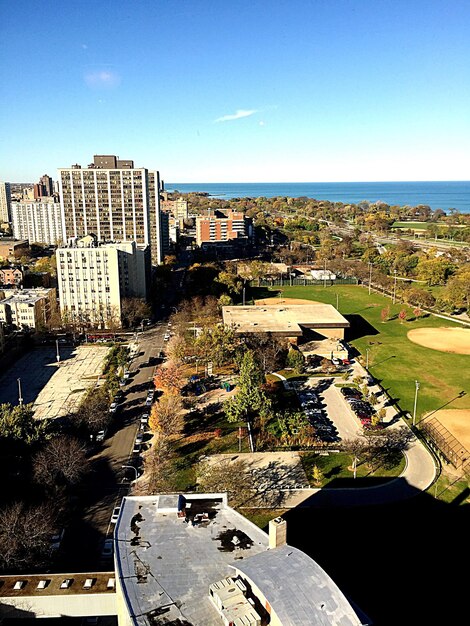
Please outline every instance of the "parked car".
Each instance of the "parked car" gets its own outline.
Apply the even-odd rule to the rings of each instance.
[[[139,445],[143,443],[143,434],[139,433],[139,435],[138,433],[135,440],[135,444],[139,444]]]
[[[62,529],[59,532],[54,534],[51,538],[51,543],[50,548],[52,552],[55,552],[59,550],[65,531],[66,530]]]
[[[121,508],[122,507],[118,506],[114,508],[113,511],[110,522],[112,524],[116,524],[118,520]]]
[[[342,387],[341,386],[340,391],[344,397],[351,397],[351,398],[355,397],[359,398],[363,396],[362,395],[359,390],[349,387]]]
[[[108,430],[104,429],[99,431],[98,432],[96,435],[96,439],[95,437],[96,442],[101,442],[105,439],[107,431]]]
[[[140,454],[141,450],[141,444],[134,443],[133,451],[133,454]]]
[[[113,401],[110,406],[109,408],[109,412],[113,414],[114,414],[117,412],[118,408],[118,403],[115,401]]]
[[[165,343],[167,340],[168,342],[170,338],[170,334],[169,333],[165,333],[164,338]]]
[[[109,539],[105,539],[101,553],[102,558],[103,558],[107,559],[112,557],[114,549],[113,544],[113,539],[111,538],[107,538]]]
[[[140,423],[143,424],[148,424],[149,420],[149,414],[150,413],[146,412],[142,414],[140,418]]]
[[[147,397],[145,402],[145,406],[148,407],[150,407],[151,406],[153,402],[153,398],[149,397]]]

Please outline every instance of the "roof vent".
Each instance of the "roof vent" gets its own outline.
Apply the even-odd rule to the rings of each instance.
[[[95,579],[91,578],[87,578],[89,579],[86,579],[84,584],[83,587],[85,589],[90,589],[93,585],[95,581]]]
[[[37,589],[45,589],[48,585],[50,582],[50,580],[40,580],[37,586]]]
[[[26,584],[26,581],[22,580],[18,580],[20,581],[16,581],[13,588],[16,590],[20,590],[23,589]]]
[[[107,584],[107,589],[114,589],[115,587],[115,579],[113,578],[109,578]]]
[[[71,585],[73,581],[73,579],[64,579],[60,586],[61,589],[68,589]]]

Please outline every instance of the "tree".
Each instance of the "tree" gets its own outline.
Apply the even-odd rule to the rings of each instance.
[[[80,427],[88,433],[94,434],[108,427],[112,419],[109,409],[109,393],[105,386],[101,386],[88,392],[79,407],[76,413],[72,414],[72,420]]]
[[[42,450],[39,451],[33,458],[33,474],[36,481],[50,487],[67,486],[79,483],[83,476],[88,470],[88,464],[85,446],[76,439],[66,436],[58,436],[51,439]]]
[[[324,479],[324,475],[321,469],[315,464],[312,469],[312,479],[315,485],[315,486],[319,487],[322,483]]]
[[[6,404],[0,404],[0,437],[12,441],[25,442],[28,446],[46,438],[47,420],[34,420],[34,413],[32,404],[14,406],[8,403]]]
[[[382,309],[380,314],[382,323],[384,323],[387,321],[388,321],[390,313],[390,307],[388,306]]]
[[[182,416],[182,399],[178,396],[166,395],[153,405],[151,410],[149,423],[153,431],[162,433],[163,435],[170,436],[179,433],[183,429]]]
[[[261,385],[265,382],[265,378],[263,370],[253,352],[249,350],[243,354],[240,366],[240,371],[236,395],[231,398],[224,403],[224,412],[229,422],[243,421],[250,421],[255,414],[264,410],[268,410],[271,404],[265,393],[261,389]]]
[[[291,347],[287,355],[286,364],[289,367],[293,368],[294,372],[298,375],[303,374],[305,367],[305,360],[303,354],[297,349]]]
[[[22,502],[16,502],[0,510],[0,566],[4,569],[11,569],[23,571],[39,566],[44,566],[50,557],[51,540],[57,521],[57,516],[53,503],[49,502],[34,506],[29,506]]]
[[[148,303],[144,299],[133,297],[131,298],[123,298],[121,305],[121,317],[123,325],[130,328],[134,327],[147,318],[151,317],[151,309]]]
[[[443,296],[444,301],[454,308],[459,308],[463,307],[469,310],[470,308],[470,265],[467,264],[458,271],[455,276],[451,277],[448,282],[444,291]]]
[[[197,472],[198,490],[207,493],[220,493],[226,492],[230,506],[237,507],[247,505],[253,497],[255,491],[253,481],[252,474],[248,472],[248,467],[245,461],[241,460],[237,460],[232,462],[228,459],[222,459],[214,463],[210,459],[198,463]]]
[[[177,366],[171,363],[164,367],[159,367],[156,371],[153,379],[156,390],[161,390],[170,395],[179,395],[184,385],[183,379]]]
[[[273,371],[280,368],[284,365],[287,352],[285,342],[280,339],[264,333],[249,333],[243,336],[242,340],[246,348],[253,351],[256,354],[260,355],[260,363],[262,364],[264,372]]]
[[[452,264],[447,260],[441,257],[435,258],[431,258],[421,257],[417,266],[417,275],[420,280],[424,280],[430,286],[444,283],[447,277],[452,270]]]
[[[401,309],[398,315],[398,317],[401,323],[403,323],[407,318],[407,313],[406,309]]]
[[[145,475],[148,477],[145,490],[148,494],[167,493],[175,490],[175,477],[174,454],[170,444],[167,438],[161,435],[157,434],[153,445],[144,459],[145,471]]]

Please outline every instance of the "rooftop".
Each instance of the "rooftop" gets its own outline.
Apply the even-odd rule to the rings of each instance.
[[[116,575],[120,582],[130,618],[137,626],[156,626],[176,623],[187,626],[221,626],[221,617],[209,598],[209,586],[229,576],[236,576],[238,571],[244,579],[249,579],[264,596],[279,617],[283,626],[305,626],[313,624],[360,625],[361,621],[343,593],[322,569],[306,554],[287,545],[269,549],[268,535],[226,504],[226,494],[192,494],[186,496],[186,515],[178,516],[179,495],[162,495],[124,498],[115,534]]]
[[[28,574],[9,575],[0,577],[0,598],[5,597],[71,595],[82,594],[88,591],[93,594],[100,593],[115,593],[115,572],[111,572],[79,573],[70,573],[52,574],[48,573],[32,575]]]
[[[249,333],[260,332],[283,333],[293,336],[302,336],[301,326],[308,328],[349,328],[349,322],[332,305],[319,303],[318,304],[298,305],[281,304],[277,306],[258,305],[254,306],[227,306],[222,308],[224,324],[234,327],[238,333]]]

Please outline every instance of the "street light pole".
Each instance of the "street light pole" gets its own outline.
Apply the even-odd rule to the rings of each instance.
[[[420,383],[417,381],[415,381],[415,397],[414,402],[413,419],[412,423],[414,427],[416,422],[417,400],[418,396],[418,391],[420,387]]]
[[[373,263],[369,262],[369,283],[368,290],[369,296],[371,293],[371,288],[372,270],[372,264]]]
[[[397,270],[394,270],[394,281],[393,298],[393,304],[395,304],[396,300],[396,293],[397,275]]]
[[[135,473],[135,479],[136,481],[138,477],[138,473],[137,470],[134,466],[128,465],[122,465],[122,468],[125,469],[133,469]]]
[[[58,364],[60,361],[59,344],[58,340],[56,340],[56,358]]]
[[[339,295],[337,292],[336,297],[336,308],[339,312]]]
[[[19,377],[17,380],[18,384],[19,398],[18,397],[19,405],[21,406],[23,405],[23,401],[21,385],[21,380]]]
[[[368,373],[369,365],[369,350],[370,349],[366,348],[366,370]]]

